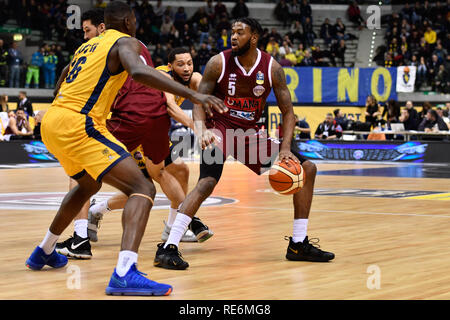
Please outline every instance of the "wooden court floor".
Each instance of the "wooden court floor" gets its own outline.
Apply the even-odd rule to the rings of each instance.
[[[292,262],[285,259],[287,244],[283,236],[292,234],[292,198],[272,193],[266,176],[258,177],[239,163],[229,163],[213,196],[235,199],[235,203],[201,208],[198,214],[216,234],[205,243],[181,244],[181,251],[191,267],[184,271],[174,271],[152,267],[153,260],[167,214],[168,209],[152,210],[139,254],[139,270],[149,274],[150,279],[171,284],[174,288],[172,295],[160,299],[289,299],[450,299],[450,202],[438,197],[415,197],[391,198],[383,196],[352,195],[348,190],[361,189],[373,190],[424,191],[450,192],[450,179],[339,175],[318,175],[316,181],[317,190],[337,190],[336,194],[317,194],[314,198],[309,224],[309,237],[319,237],[321,248],[335,253],[336,259],[329,263]],[[123,297],[107,297],[104,292],[117,260],[121,235],[121,211],[112,212],[105,216],[99,231],[99,242],[93,244],[93,259],[83,261],[71,259],[65,268],[55,270],[31,271],[25,267],[25,260],[42,239],[55,213],[50,210],[0,209],[0,299],[127,299]],[[0,169],[0,196],[6,193],[50,192],[66,192],[68,181],[61,167],[50,168]],[[320,172],[349,169],[383,168],[383,165],[363,164],[321,164],[317,165]],[[198,176],[198,164],[190,163],[192,188]],[[71,225],[62,235],[63,241],[74,231]],[[101,192],[112,192],[112,188],[104,186]]]

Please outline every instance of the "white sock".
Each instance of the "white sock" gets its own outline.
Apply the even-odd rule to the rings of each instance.
[[[299,242],[303,242],[307,234],[307,231],[308,219],[294,219],[293,228],[293,236],[292,238],[293,242],[297,243]]]
[[[175,208],[170,207],[168,218],[167,224],[170,228],[174,224],[177,214],[177,209],[173,209]]]
[[[78,236],[83,238],[87,238],[87,234],[88,220],[86,219],[77,219],[79,220],[74,220],[74,230],[75,232]]]
[[[111,210],[108,206],[108,201],[106,200],[104,200],[95,204],[91,207],[91,211],[100,212],[103,214]]]
[[[125,276],[125,275],[133,264],[137,263],[138,255],[137,253],[132,251],[124,250],[125,251],[120,251],[118,261],[116,268],[116,273],[121,277]]]
[[[179,247],[179,243],[187,228],[192,219],[192,218],[187,215],[180,212],[178,212],[178,213],[170,231],[169,237],[164,247],[165,249],[169,244],[173,244]]]
[[[39,247],[42,248],[46,255],[47,254],[48,255],[52,253],[56,246],[56,244],[59,238],[59,235],[55,235],[48,230],[46,235]]]

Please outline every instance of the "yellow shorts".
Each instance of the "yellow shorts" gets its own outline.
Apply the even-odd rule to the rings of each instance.
[[[58,160],[63,167],[66,173],[72,178],[77,179],[87,173],[93,178],[100,182],[105,174],[109,172],[114,166],[122,160],[130,155],[127,151],[125,146],[114,137],[107,129],[105,125],[97,123],[89,116],[59,107],[51,107],[44,116],[41,126],[41,133],[43,141],[48,149]]]

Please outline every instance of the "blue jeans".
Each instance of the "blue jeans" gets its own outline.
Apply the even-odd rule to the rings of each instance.
[[[12,65],[10,68],[10,77],[9,86],[18,88],[19,87],[20,77],[20,66],[18,65]]]

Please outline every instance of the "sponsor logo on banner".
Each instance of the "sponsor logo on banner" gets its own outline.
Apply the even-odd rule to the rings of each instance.
[[[35,162],[32,160],[43,161],[57,161],[53,155],[49,152],[43,142],[39,141],[32,141],[26,144],[22,144],[22,146],[26,152],[27,152],[30,159],[30,162]]]
[[[57,210],[60,206],[63,199],[66,194],[65,192],[31,192],[27,193],[0,193],[0,209],[14,210],[12,209],[21,210]],[[220,206],[237,202],[236,199],[222,197],[216,196],[208,197],[202,204],[202,206]],[[156,194],[155,203],[152,209],[166,209],[170,207],[170,202],[164,194]],[[111,192],[101,192],[96,195],[96,199],[101,201],[107,199],[115,194]]]
[[[265,91],[265,88],[263,86],[259,85],[255,87],[254,87],[253,91],[254,95],[258,97],[262,95]]]
[[[403,66],[397,68],[397,82],[396,91],[399,92],[414,92],[415,79],[416,75],[416,67],[414,66]]]

